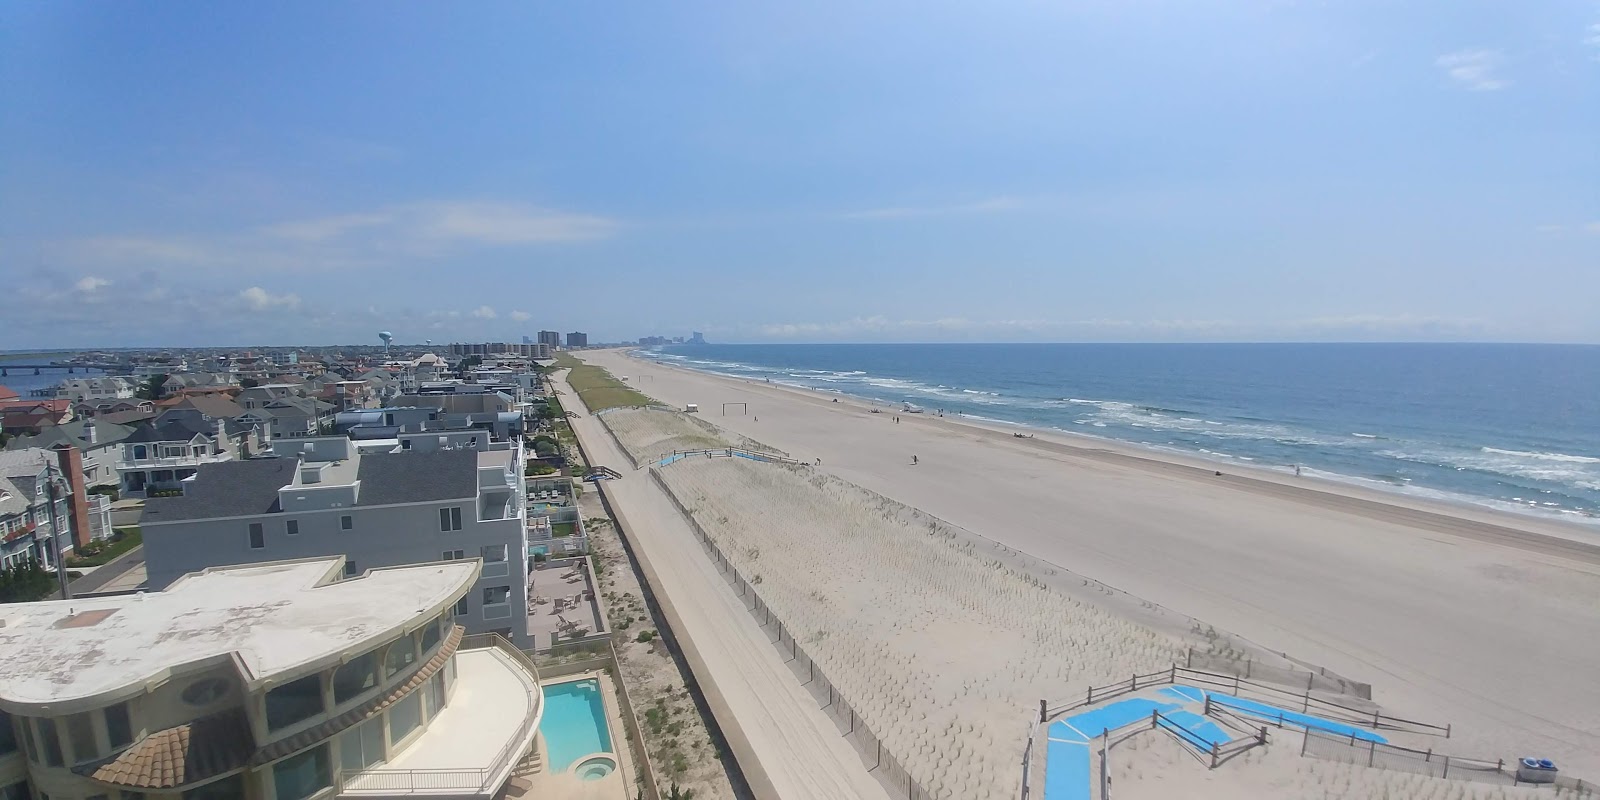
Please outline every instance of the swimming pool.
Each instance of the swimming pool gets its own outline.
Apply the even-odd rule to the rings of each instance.
[[[612,744],[597,678],[553,684],[543,687],[545,706],[539,729],[544,739],[549,760],[549,769],[556,773],[564,773],[576,762],[586,756],[612,752]]]

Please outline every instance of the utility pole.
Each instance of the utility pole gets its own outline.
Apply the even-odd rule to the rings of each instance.
[[[55,465],[50,464],[37,479],[44,484],[42,491],[48,498],[48,511],[51,527],[50,543],[62,599],[70,599],[66,566],[60,542],[61,531],[57,509],[60,493],[60,486],[65,480]]]

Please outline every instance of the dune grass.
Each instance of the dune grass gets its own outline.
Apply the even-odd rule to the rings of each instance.
[[[569,353],[558,352],[556,356],[557,366],[570,369],[566,381],[583,400],[591,413],[615,407],[640,407],[655,404],[654,400],[630,387],[601,367],[586,364]]]

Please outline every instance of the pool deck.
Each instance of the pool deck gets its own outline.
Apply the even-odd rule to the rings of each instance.
[[[588,781],[579,779],[569,771],[558,774],[550,771],[548,749],[542,735],[538,744],[544,769],[537,773],[512,780],[496,800],[632,800],[637,772],[626,728],[620,714],[621,707],[612,678],[602,672],[591,671],[542,681],[542,687],[577,681],[596,680],[600,688],[617,770],[604,779]]]

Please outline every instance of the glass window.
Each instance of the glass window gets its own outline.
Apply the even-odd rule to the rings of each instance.
[[[466,616],[469,612],[469,602],[467,597],[463,596],[456,604],[453,610],[454,615],[458,617]]]
[[[245,796],[243,775],[234,775],[197,788],[184,792],[182,796],[183,800],[236,800]]]
[[[269,690],[265,697],[266,713],[269,730],[276,730],[310,718],[324,710],[320,675],[312,675]]]
[[[353,530],[353,517],[349,515],[342,515],[340,521],[341,530]]]
[[[397,744],[421,724],[421,699],[418,692],[413,692],[392,706],[388,712],[388,723],[391,742]]]
[[[22,734],[22,742],[26,756],[29,760],[37,763],[40,758],[35,742],[32,726],[26,718],[18,718],[17,722]]]
[[[286,533],[290,535],[295,535],[299,533],[299,527],[298,520],[286,520]]]
[[[328,745],[324,743],[299,754],[273,764],[273,781],[277,800],[303,800],[332,785],[332,778],[328,754]]]
[[[75,762],[81,762],[91,760],[98,756],[98,749],[96,741],[93,720],[88,712],[69,715],[66,719],[66,726]]]
[[[0,755],[7,754],[14,752],[18,749],[18,744],[10,715],[6,712],[0,710]],[[0,800],[5,800],[1,796]]]
[[[428,626],[421,631],[421,650],[425,654],[433,650],[438,644],[441,638],[441,624],[439,620],[435,620]]]
[[[38,718],[38,731],[45,762],[49,766],[59,767],[64,765],[64,757],[54,720],[47,718]]]
[[[510,588],[506,586],[501,586],[497,587],[486,587],[483,591],[483,602],[486,606],[508,602]]]
[[[384,758],[384,742],[383,721],[381,717],[375,717],[358,726],[350,729],[341,734],[339,738],[341,768],[347,773],[358,771],[382,762]]]
[[[415,640],[411,637],[405,637],[391,644],[388,650],[385,661],[385,678],[391,677],[416,662],[417,657],[415,646]]]
[[[434,674],[428,683],[427,708],[429,718],[433,719],[443,706],[446,695],[443,671]]]
[[[501,562],[506,560],[507,556],[507,548],[505,544],[499,544],[497,545],[483,546],[481,549],[481,556],[484,562],[488,563]]]
[[[133,739],[130,719],[126,703],[119,703],[104,710],[110,746],[115,749],[119,749],[131,744]]]
[[[249,533],[249,546],[253,549],[259,549],[264,548],[264,529],[262,523],[250,523],[248,527]]]
[[[344,576],[351,577],[358,575],[358,567],[356,562],[347,558],[344,567]]]
[[[460,560],[464,559],[464,550],[456,549],[457,550],[443,551],[442,556],[444,560]]]
[[[439,508],[440,531],[458,531],[462,529],[461,507],[451,507],[449,508]]]
[[[25,780],[0,788],[0,800],[31,800],[32,797],[29,785]]]
[[[377,686],[377,652],[373,651],[364,654],[339,667],[335,672],[333,678],[334,698],[336,703],[342,703],[355,698]]]

